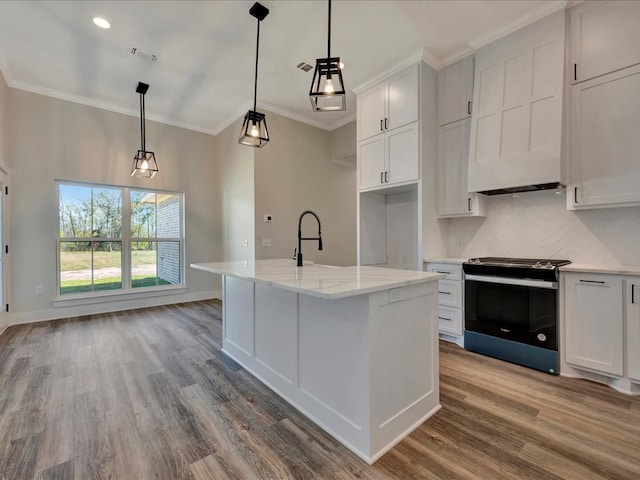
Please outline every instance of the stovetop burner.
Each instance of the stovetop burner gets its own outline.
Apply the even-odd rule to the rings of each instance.
[[[467,264],[476,265],[498,266],[509,267],[544,269],[555,269],[561,266],[572,263],[568,260],[546,259],[509,258],[503,257],[479,257],[469,259]]]

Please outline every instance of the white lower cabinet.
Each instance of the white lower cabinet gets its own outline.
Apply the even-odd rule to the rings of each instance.
[[[607,375],[624,376],[624,348],[623,277],[616,275],[566,273],[564,278],[565,298],[565,338],[566,362],[570,365],[584,368]]]
[[[632,380],[640,382],[640,277],[633,277],[627,280],[626,291],[626,303],[627,309],[626,313],[627,323],[627,355],[628,377]]]
[[[438,289],[439,295],[439,329],[440,333],[456,336],[457,343],[462,341],[464,318],[463,285],[462,264],[427,262],[427,271],[446,275],[445,279],[440,280]]]

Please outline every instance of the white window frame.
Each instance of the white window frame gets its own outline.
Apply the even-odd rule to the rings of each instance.
[[[53,300],[54,306],[65,306],[82,305],[112,301],[121,301],[131,299],[160,296],[172,293],[177,294],[186,293],[185,272],[185,201],[183,192],[130,186],[124,186],[62,180],[55,180],[55,236],[56,262],[56,295]],[[122,289],[94,291],[71,294],[61,294],[60,243],[74,241],[94,241],[121,242],[121,271]],[[120,190],[122,195],[121,216],[121,237],[115,238],[91,237],[60,237],[60,185],[65,185],[90,188],[98,188]],[[180,238],[171,238],[157,237],[140,239],[131,237],[131,191],[176,195],[179,200],[180,230]],[[132,267],[131,248],[132,242],[145,242],[143,241],[162,242],[179,242],[180,248],[180,283],[176,284],[141,287],[132,287],[131,265]]]

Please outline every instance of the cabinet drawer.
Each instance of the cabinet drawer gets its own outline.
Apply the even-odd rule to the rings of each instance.
[[[462,282],[458,281],[440,280],[438,289],[439,293],[439,305],[442,305],[460,308],[462,307],[462,301],[461,288]]]
[[[462,310],[458,308],[453,308],[444,306],[440,306],[438,315],[439,323],[439,331],[442,332],[458,335],[462,335],[463,331],[463,327]]]
[[[433,263],[428,263],[427,271],[432,272],[446,274],[446,280],[453,280],[462,281],[462,265],[453,264]]]

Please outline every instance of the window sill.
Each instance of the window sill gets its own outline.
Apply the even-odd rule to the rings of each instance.
[[[120,292],[99,292],[91,294],[90,296],[85,295],[72,295],[61,297],[55,297],[52,301],[54,307],[64,307],[95,304],[100,303],[117,302],[169,295],[174,295],[186,293],[187,289],[185,285],[175,285],[177,286],[166,287],[159,289],[142,289],[134,291]]]

